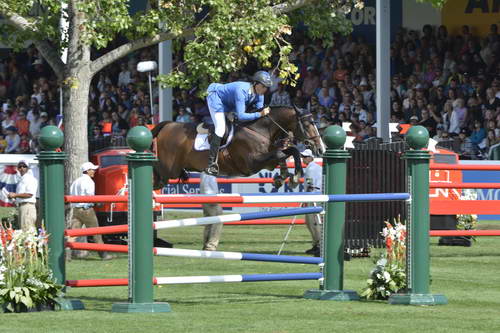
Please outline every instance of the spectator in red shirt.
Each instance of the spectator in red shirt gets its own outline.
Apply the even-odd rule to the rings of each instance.
[[[28,135],[29,133],[30,123],[26,118],[26,114],[24,111],[20,111],[18,114],[18,118],[16,122],[15,123],[15,127],[17,128],[19,136]]]

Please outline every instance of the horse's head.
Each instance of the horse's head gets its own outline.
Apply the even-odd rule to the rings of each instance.
[[[316,125],[313,119],[313,115],[309,111],[305,110],[301,110],[295,107],[298,128],[297,133],[299,137],[298,139],[304,142],[306,146],[312,150],[316,155],[320,155],[324,153],[326,149]]]

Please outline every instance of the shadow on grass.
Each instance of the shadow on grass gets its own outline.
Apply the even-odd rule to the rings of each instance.
[[[157,301],[167,302],[171,304],[182,305],[187,305],[210,304],[214,305],[221,304],[261,304],[275,303],[292,300],[302,300],[303,296],[288,295],[265,293],[243,292],[239,293],[231,292],[221,292],[217,293],[217,297],[210,298],[210,297],[190,297],[181,300],[169,299],[158,299]]]
[[[85,296],[71,295],[68,299],[77,299],[83,302],[86,310],[101,312],[111,312],[111,304],[116,303],[124,303],[128,301],[127,299],[123,298],[100,296],[93,297],[89,296]]]
[[[500,253],[472,253],[468,254],[460,253],[455,253],[451,252],[449,253],[448,253],[431,254],[431,258],[444,258],[451,257],[456,258],[461,257],[465,258],[482,257],[500,257]]]

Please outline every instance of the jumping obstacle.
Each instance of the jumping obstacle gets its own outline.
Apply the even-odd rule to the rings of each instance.
[[[209,224],[229,222],[236,222],[248,220],[252,220],[262,218],[279,217],[306,214],[316,214],[323,211],[323,207],[303,207],[305,208],[300,208],[276,210],[264,212],[233,214],[195,218],[178,219],[174,220],[162,221],[153,222],[153,229],[156,230],[186,226],[209,225]],[[117,226],[113,226],[90,228],[71,230],[66,230],[65,235],[72,237],[89,236],[99,234],[127,233],[129,229],[128,225],[119,225]]]
[[[264,195],[260,194],[244,194],[190,195],[179,194],[167,195],[158,195],[154,196],[154,200],[158,203],[162,203],[166,204],[170,203],[185,204],[193,203],[204,204],[210,203],[214,204],[231,203],[251,204],[274,203],[316,203],[356,201],[381,201],[408,200],[411,196],[407,193],[385,193],[363,194],[349,194],[327,195],[312,192],[300,193],[295,193],[269,193]],[[97,196],[65,196],[65,201],[69,203],[107,203],[128,202],[128,196],[102,195]]]
[[[343,233],[346,201],[385,200],[406,200],[410,205],[408,256],[408,293],[391,297],[390,304],[446,304],[445,296],[429,294],[429,254],[428,250],[429,232],[429,181],[428,177],[430,153],[420,150],[427,144],[428,134],[424,127],[417,126],[410,129],[407,139],[414,150],[406,152],[403,156],[407,161],[411,193],[400,193],[357,195],[345,195],[346,160],[351,157],[342,147],[345,142],[345,133],[339,126],[330,126],[325,133],[325,137],[328,148],[324,156],[326,172],[326,195],[277,195],[265,197],[261,195],[241,196],[230,195],[208,196],[184,196],[155,197],[156,202],[169,203],[238,203],[266,201],[280,202],[326,202],[323,284],[317,289],[307,291],[304,296],[308,298],[327,300],[354,300],[359,298],[355,291],[343,290]],[[153,198],[151,184],[153,156],[145,151],[151,144],[151,134],[145,127],[137,127],[129,131],[127,141],[136,152],[128,155],[130,184],[129,195],[129,245],[128,249],[130,266],[129,271],[129,303],[113,304],[113,312],[160,312],[171,311],[168,303],[153,303],[152,236],[153,229],[151,203]],[[62,182],[57,182],[58,174],[50,173],[54,180],[51,184],[51,196],[57,186],[58,199],[50,208],[58,214],[44,212],[45,221],[52,222],[52,217],[57,215],[52,228],[59,230],[51,234],[51,248],[49,260],[55,272],[54,277],[64,283],[64,215]],[[64,156],[54,151],[62,142],[56,144],[44,131],[41,137],[42,147],[55,157],[52,161],[45,163],[41,160],[41,170],[51,170],[52,164],[59,164],[61,169]],[[108,201],[97,198],[83,198],[86,202],[127,202],[127,197],[106,196]],[[48,187],[45,187],[41,199],[48,198]],[[68,198],[68,202],[80,202],[81,198]],[[260,275],[255,275],[258,281],[268,280]],[[321,277],[318,272],[313,275],[315,279]],[[47,126],[56,131],[57,127]]]
[[[254,274],[232,275],[208,276],[190,276],[168,277],[161,277],[153,278],[152,283],[154,285],[192,284],[203,283],[217,283],[240,282],[278,281],[301,280],[319,280],[321,277],[321,273],[284,273],[282,274]],[[74,287],[100,287],[123,286],[129,286],[129,280],[124,278],[122,279],[101,279],[79,280],[67,280],[67,286]]]
[[[262,178],[217,178],[217,183],[220,184],[270,184],[274,183],[274,178]],[[200,178],[189,178],[188,180],[172,179],[167,183],[174,185],[177,184],[200,184]],[[303,183],[305,179],[300,178],[298,183]],[[289,183],[289,179],[285,179],[285,183]],[[292,168],[295,166],[291,166]]]
[[[317,257],[294,256],[282,255],[277,255],[235,252],[210,251],[190,250],[184,249],[164,248],[155,247],[153,250],[153,255],[162,256],[184,257],[191,258],[221,259],[230,260],[254,261],[271,262],[292,263],[305,264],[321,264],[324,259]],[[66,246],[71,249],[76,250],[99,251],[122,253],[128,253],[128,246],[124,245],[106,244],[67,242]]]

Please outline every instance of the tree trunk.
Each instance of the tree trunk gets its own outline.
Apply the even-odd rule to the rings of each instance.
[[[64,134],[65,136],[64,149],[68,156],[65,165],[65,181],[66,193],[69,193],[69,189],[72,182],[81,175],[80,165],[88,160],[88,133],[87,129],[88,119],[88,99],[90,83],[92,76],[87,68],[83,67],[70,77],[72,81],[70,84],[65,84],[64,103]]]

